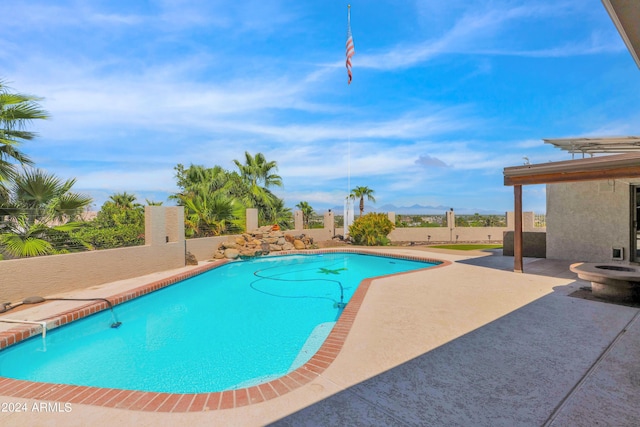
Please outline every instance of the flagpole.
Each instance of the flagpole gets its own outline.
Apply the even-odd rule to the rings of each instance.
[[[351,176],[351,128],[349,124],[347,127],[348,131],[347,161],[348,165],[347,196],[345,200],[344,219],[344,236],[348,238],[349,229],[353,216],[353,211],[350,197],[351,189],[351,184],[350,180]],[[350,3],[348,6],[348,21],[346,47],[346,65],[348,76],[348,109],[347,116],[349,120],[351,117],[351,92],[350,85],[352,80],[351,59],[355,52],[350,23]]]
[[[350,84],[352,79],[350,67],[351,67],[351,57],[355,52],[353,43],[352,38],[350,24],[350,4],[348,4],[348,23],[347,46],[346,45],[347,50],[346,54],[347,58],[347,65],[349,77],[348,84],[348,114],[349,120],[351,117],[351,93]],[[348,183],[347,194],[349,195],[351,191],[350,177],[351,173],[351,128],[352,127],[348,126]]]

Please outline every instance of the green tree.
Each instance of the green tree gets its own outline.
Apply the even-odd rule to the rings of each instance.
[[[302,212],[303,218],[303,228],[309,228],[309,221],[311,216],[315,213],[313,208],[309,203],[305,201],[301,201],[295,206]]]
[[[217,236],[230,231],[239,231],[244,229],[245,219],[245,207],[240,201],[222,193],[200,193],[182,197],[181,201],[186,210],[185,219],[185,231],[188,237],[198,237]]]
[[[0,80],[0,186],[6,187],[3,193],[7,194],[6,182],[12,180],[17,174],[15,163],[28,166],[34,165],[30,158],[20,151],[19,147],[23,142],[32,140],[36,137],[36,133],[25,130],[27,124],[34,120],[50,118],[48,114],[37,102],[42,99],[34,96],[11,92],[4,82]]]
[[[234,160],[235,165],[237,166],[240,173],[241,184],[234,187],[237,190],[241,190],[237,194],[243,201],[247,207],[259,208],[260,222],[264,224],[272,224],[277,221],[271,215],[273,205],[278,203],[279,198],[271,192],[271,188],[276,187],[282,187],[282,178],[274,172],[278,169],[276,161],[267,161],[265,157],[262,153],[258,153],[254,156],[247,152],[245,152],[244,164],[238,160]]]
[[[267,161],[263,154],[259,153],[254,156],[245,151],[244,163],[234,159],[238,172],[226,170],[219,166],[209,168],[199,165],[191,165],[187,168],[180,163],[175,167],[177,183],[180,191],[169,197],[181,206],[185,206],[185,226],[187,235],[195,237],[220,234],[239,230],[244,225],[246,208],[258,208],[260,225],[277,224],[283,228],[289,228],[292,220],[291,209],[284,207],[284,201],[271,192],[270,188],[282,186],[282,178],[275,173],[278,164],[274,161]]]
[[[71,191],[76,181],[72,179],[64,181],[54,175],[38,169],[27,169],[15,176],[8,200],[2,206],[1,213],[8,214],[2,222],[3,233],[0,237],[0,246],[5,252],[14,257],[22,257],[76,251],[87,246],[84,242],[73,235],[73,231],[78,229],[82,224],[78,219],[86,207],[92,202],[91,198]]]
[[[351,190],[351,195],[347,196],[353,200],[359,199],[359,208],[360,212],[359,216],[362,216],[364,212],[364,198],[375,203],[376,201],[373,195],[375,191],[365,186],[358,186]]]
[[[270,218],[273,224],[277,224],[282,230],[292,229],[293,215],[291,209],[286,207],[283,199],[276,198],[269,207],[270,211]]]
[[[370,213],[366,215],[358,217],[349,228],[349,235],[356,245],[377,246],[389,245],[388,235],[396,226],[388,219],[387,215],[380,213]]]
[[[115,206],[121,209],[128,210],[139,208],[141,205],[134,203],[137,199],[135,195],[131,194],[126,192],[120,193],[115,193],[110,196],[110,200],[115,204]]]
[[[128,193],[113,193],[102,206],[95,219],[74,234],[79,238],[91,244],[94,249],[106,249],[140,245],[144,244],[145,228],[145,219],[144,206],[136,202],[136,196]]]
[[[192,164],[186,169],[181,163],[175,167],[177,182],[180,192],[169,197],[185,208],[185,232],[188,237],[202,237],[222,234],[227,232],[238,231],[244,228],[246,208],[241,196],[244,184],[240,176],[236,173],[227,171],[218,165],[212,168]]]

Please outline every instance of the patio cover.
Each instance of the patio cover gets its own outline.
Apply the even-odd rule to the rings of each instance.
[[[623,136],[619,137],[580,137],[570,138],[548,139],[542,139],[545,143],[554,145],[556,147],[569,152],[573,154],[578,153],[591,155],[601,153],[620,153],[640,151],[640,136]]]
[[[637,0],[601,0],[633,58],[637,66],[640,68],[640,2]]]
[[[514,234],[514,271],[523,272],[522,245],[522,185],[542,184],[627,178],[640,178],[640,152],[631,153],[572,160],[520,166],[504,168],[504,186],[514,186],[515,225]]]

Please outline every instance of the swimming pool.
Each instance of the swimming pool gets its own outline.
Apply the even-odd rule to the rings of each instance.
[[[110,311],[103,312],[51,332],[45,340],[34,338],[0,352],[0,376],[53,383],[175,393],[203,393],[247,387],[284,375],[303,365],[321,345],[361,281],[366,278],[430,267],[436,264],[361,254],[328,253],[314,256],[304,255],[271,257],[227,264],[146,296],[117,306],[115,312],[122,325],[119,329],[108,328],[112,321]]]

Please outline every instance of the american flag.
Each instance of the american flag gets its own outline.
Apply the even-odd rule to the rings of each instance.
[[[350,4],[348,7],[348,24],[346,46],[346,66],[348,74],[348,84],[350,84],[352,80],[352,69],[351,71],[352,66],[351,59],[355,53],[354,45],[350,25]]]

